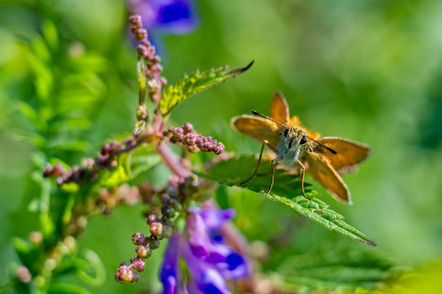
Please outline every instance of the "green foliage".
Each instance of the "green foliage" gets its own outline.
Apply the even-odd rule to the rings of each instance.
[[[318,289],[331,291],[335,290],[348,291],[354,291],[360,289],[380,289],[386,287],[386,281],[393,279],[400,271],[395,267],[393,263],[377,252],[359,249],[344,242],[340,242],[333,244],[325,244],[307,253],[300,255],[292,255],[284,258],[275,271],[287,287],[300,292],[308,292]]]
[[[65,54],[65,44],[61,45],[55,24],[48,20],[44,24],[42,36],[38,36],[29,44],[23,45],[29,53],[31,73],[34,80],[34,87],[35,93],[33,98],[26,102],[17,103],[17,108],[25,118],[26,117],[33,127],[21,135],[43,152],[47,162],[51,156],[70,151],[83,152],[89,148],[89,144],[82,138],[83,132],[91,127],[90,120],[106,88],[98,74],[105,69],[105,60],[98,55],[84,52],[79,44],[70,44],[72,52],[70,56]]]
[[[253,64],[253,61],[250,64],[242,68],[228,69],[227,67],[223,67],[216,69],[211,69],[203,72],[197,71],[189,75],[186,75],[180,80],[174,84],[167,87],[163,92],[163,96],[160,102],[159,108],[162,115],[165,116],[171,113],[173,109],[185,100],[198,93],[211,88],[223,82],[236,77],[250,68]]]
[[[28,264],[32,263],[32,248],[30,244],[24,240],[20,238],[13,238],[14,248],[20,258],[24,264]]]
[[[129,177],[131,181],[147,173],[152,169],[157,166],[162,162],[162,159],[155,151],[152,145],[146,145],[135,150],[130,156],[130,175]]]
[[[266,198],[285,204],[299,213],[310,218],[314,221],[331,230],[334,230],[348,237],[372,246],[377,246],[370,238],[345,222],[343,216],[330,209],[326,203],[315,197],[320,194],[315,191],[309,191],[305,193],[311,198],[307,200],[301,193],[300,182],[296,180],[297,177],[289,174],[279,169],[275,174],[275,181],[272,190]],[[220,161],[210,167],[203,175],[220,183],[232,186],[238,186],[251,175],[258,162],[254,156],[242,156]],[[252,180],[242,186],[254,192],[259,193],[263,191],[267,191],[270,183],[271,174],[267,172],[264,174],[259,174]],[[270,162],[262,162],[261,171],[270,171]]]
[[[117,165],[109,171],[100,172],[98,181],[95,185],[98,187],[115,188],[122,184],[133,180],[147,173],[162,162],[162,158],[156,153],[152,145],[147,145],[138,148],[130,153],[125,153],[118,156]]]
[[[100,101],[106,88],[99,75],[106,67],[104,58],[96,54],[85,52],[80,44],[72,43],[68,44],[60,38],[57,26],[49,20],[45,19],[41,36],[36,35],[30,42],[22,45],[29,58],[30,77],[33,81],[31,88],[32,94],[16,104],[16,110],[27,120],[28,126],[17,136],[33,145],[37,149],[33,156],[34,170],[32,174],[32,180],[37,187],[32,194],[35,198],[29,200],[29,210],[38,215],[39,225],[33,228],[41,232],[43,243],[33,244],[28,240],[15,238],[14,245],[21,263],[28,268],[33,276],[41,276],[50,281],[50,275],[41,264],[54,249],[63,251],[63,262],[70,260],[79,260],[74,252],[60,249],[66,230],[73,215],[75,206],[85,197],[82,193],[89,194],[93,189],[88,183],[81,187],[76,183],[65,184],[61,190],[51,187],[51,181],[43,177],[43,167],[49,162],[60,162],[59,158],[67,159],[74,153],[87,151],[90,146],[84,137],[91,124],[91,119],[96,113]],[[26,291],[35,291],[59,293],[84,293],[88,291],[80,287],[56,283],[46,284],[41,285],[33,284]],[[75,262],[70,265],[78,275],[86,277],[79,262]],[[97,263],[87,262],[87,268],[93,267],[98,268]],[[89,278],[88,283],[93,284],[96,280]],[[70,168],[67,163],[61,162],[65,168]],[[63,264],[57,270],[67,268]],[[102,283],[104,274],[98,279]],[[55,271],[54,277],[61,273]]]
[[[104,283],[106,276],[106,272],[103,264],[98,254],[91,250],[85,250],[83,256],[84,254],[84,259],[77,258],[76,263],[76,269],[80,277],[85,281],[92,285],[98,286]]]
[[[98,185],[104,187],[110,188],[117,187],[122,184],[128,182],[130,178],[130,159],[128,154],[123,154],[118,157],[117,164],[113,169],[109,171],[105,171],[100,173],[101,177]]]
[[[49,294],[87,294],[92,293],[82,287],[70,284],[58,283],[52,283],[48,291]]]

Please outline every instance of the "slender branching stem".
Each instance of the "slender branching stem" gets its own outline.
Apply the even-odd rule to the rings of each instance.
[[[175,154],[172,153],[168,145],[164,143],[159,143],[161,144],[155,144],[155,147],[158,152],[162,157],[164,161],[164,162],[170,169],[173,172],[180,178],[183,179],[191,175],[191,172],[187,169],[182,166],[179,161]]]

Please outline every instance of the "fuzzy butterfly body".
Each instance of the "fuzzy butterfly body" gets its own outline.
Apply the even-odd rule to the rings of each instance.
[[[368,156],[370,149],[366,145],[337,137],[328,137],[320,138],[319,133],[310,131],[302,127],[298,117],[289,118],[289,108],[285,99],[280,93],[276,92],[273,97],[270,112],[270,118],[255,111],[251,112],[257,116],[244,115],[232,118],[232,126],[240,132],[257,140],[268,146],[277,156],[272,162],[272,182],[267,194],[272,189],[274,172],[273,167],[278,164],[288,168],[301,169],[302,190],[305,197],[303,183],[305,170],[314,179],[322,184],[336,200],[351,204],[349,191],[339,174],[352,169],[357,164],[364,160]],[[255,176],[258,169],[259,163],[253,175],[246,182],[250,180]],[[260,162],[263,149],[262,147],[259,162]]]
[[[298,167],[298,161],[300,158],[304,158],[305,154],[308,150],[307,138],[303,130],[292,127],[286,128],[281,132],[281,136],[278,148],[277,154],[280,159],[278,163],[283,166],[290,168]]]

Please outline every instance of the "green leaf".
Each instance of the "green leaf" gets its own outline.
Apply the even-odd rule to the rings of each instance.
[[[71,131],[85,130],[89,129],[91,125],[91,121],[89,119],[83,118],[72,118],[70,119],[66,119],[66,120],[55,123],[52,124],[52,130],[58,133],[61,133]]]
[[[46,121],[42,120],[41,119],[35,109],[33,108],[28,104],[24,102],[20,101],[18,101],[16,105],[17,105],[17,109],[21,112],[21,114],[29,120],[37,130],[44,130],[47,126]]]
[[[145,104],[146,90],[146,77],[144,73],[144,69],[145,65],[143,57],[142,59],[141,57],[137,63],[137,71],[139,86],[139,103],[140,105],[144,105]]]
[[[42,29],[44,38],[47,43],[49,48],[55,51],[58,48],[59,44],[59,40],[58,33],[56,25],[52,22],[48,20],[44,22],[43,27]]]
[[[53,166],[60,164],[63,168],[67,170],[71,169],[71,166],[67,163],[62,160],[62,159],[56,157],[52,157],[47,160],[49,164],[51,164]],[[44,163],[46,163],[45,161]]]
[[[100,179],[99,186],[103,186],[109,188],[113,188],[118,186],[124,183],[127,183],[130,179],[129,154],[125,153],[118,156],[117,165],[109,172],[105,171],[101,172],[102,175]]]
[[[29,263],[31,256],[31,251],[32,249],[30,244],[24,240],[20,238],[15,237],[13,240],[14,247],[17,253],[17,254],[22,262],[22,263],[27,264],[28,261]]]
[[[143,174],[156,166],[161,163],[162,159],[161,156],[155,153],[155,149],[150,144],[146,146],[135,150],[131,157],[130,162],[130,179],[132,180]]]
[[[174,84],[167,87],[163,92],[159,107],[160,112],[164,116],[168,115],[175,107],[188,98],[198,93],[213,87],[228,80],[236,77],[250,68],[253,64],[253,60],[250,64],[243,68],[228,69],[227,67],[224,67],[216,69],[212,69],[202,72],[196,71],[190,75],[186,75],[180,80]]]
[[[44,149],[46,146],[46,138],[41,135],[34,133],[18,131],[15,135],[15,138],[16,136],[17,140],[21,140],[30,144],[40,149]]]
[[[61,294],[90,294],[91,292],[84,288],[76,285],[59,283],[51,283],[49,288],[48,291],[49,294],[56,294],[54,293]]]
[[[49,63],[51,58],[50,50],[47,47],[43,39],[38,38],[33,42],[33,47],[34,55],[29,55],[29,63],[35,76],[34,78],[34,82],[36,89],[36,94],[39,100],[43,102],[47,102],[54,85],[54,75],[51,67]],[[46,115],[49,113],[45,113],[45,119]],[[42,107],[43,110],[46,107]]]
[[[60,188],[61,191],[68,193],[76,193],[80,188],[79,184],[72,182],[70,183],[64,183]]]
[[[346,236],[372,246],[376,246],[373,240],[355,228],[346,223],[343,216],[330,209],[326,203],[316,198],[320,193],[306,189],[306,194],[311,199],[307,199],[302,195],[301,188],[301,184],[297,177],[282,170],[275,171],[275,181],[271,193],[265,197],[269,199],[280,202],[290,207],[299,213],[307,217],[331,230],[334,230]],[[220,161],[210,167],[203,176],[229,186],[240,186],[240,183],[248,179],[252,174],[257,164],[257,159],[253,156],[243,156]],[[268,190],[271,179],[271,170],[269,161],[263,161],[256,177],[252,180],[241,187],[243,187],[258,193]]]
[[[269,187],[271,179],[271,170],[270,161],[262,160],[258,174],[253,180],[252,180],[242,187],[240,183],[246,180],[251,176],[257,165],[257,160],[255,156],[242,156],[220,161],[210,167],[206,173],[202,174],[205,177],[216,181],[221,184],[225,184],[229,186],[239,186],[253,191],[258,193],[263,191],[267,191]],[[275,173],[275,181],[271,195],[302,195],[301,188],[301,183],[297,176],[287,174],[287,172],[283,170],[277,169]],[[308,193],[308,187],[311,184],[305,183],[306,191]]]
[[[334,244],[325,244],[316,249],[302,255],[290,256],[285,255],[283,262],[276,270],[290,286],[309,291],[313,291],[318,289],[325,290],[335,290],[337,289],[351,291],[362,288],[367,289],[379,289],[385,286],[385,281],[389,280],[401,272],[392,263],[376,251],[363,250],[346,242],[339,242]]]
[[[49,146],[49,150],[54,151],[66,151],[85,152],[89,147],[90,149],[90,145],[88,142],[84,141],[76,140],[78,141],[69,141],[57,140],[59,141],[53,143]]]
[[[92,250],[86,249],[83,254],[85,259],[77,263],[78,269],[77,274],[85,281],[91,285],[99,286],[103,284],[106,278],[106,272],[105,267],[102,262],[99,256]]]

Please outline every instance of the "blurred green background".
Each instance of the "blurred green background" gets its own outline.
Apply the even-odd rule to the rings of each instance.
[[[255,110],[268,114],[270,99],[275,90],[280,90],[288,100],[292,115],[299,115],[305,126],[326,136],[338,136],[366,143],[372,147],[371,157],[360,166],[357,173],[343,176],[351,191],[354,204],[350,206],[337,203],[318,185],[314,184],[332,208],[346,216],[348,222],[367,234],[377,242],[378,248],[368,248],[304,219],[283,205],[265,200],[262,196],[235,189],[221,188],[218,192],[219,204],[236,208],[238,215],[235,221],[250,241],[260,240],[268,243],[276,261],[279,251],[305,254],[325,244],[333,251],[334,244],[350,243],[361,250],[377,251],[402,268],[426,267],[439,272],[442,258],[442,60],[442,1],[366,1],[214,0],[196,2],[200,22],[195,31],[186,35],[158,35],[156,39],[163,59],[164,75],[171,83],[198,68],[202,70],[227,64],[233,67],[244,66],[255,59],[253,67],[240,77],[193,97],[178,107],[171,117],[171,124],[180,125],[189,120],[198,131],[224,142],[227,150],[245,154],[258,153],[260,145],[230,130],[229,124],[231,117]],[[136,53],[128,38],[126,5],[122,0],[104,0],[14,1],[0,0],[0,263],[0,285],[7,282],[7,263],[18,261],[11,244],[12,236],[26,237],[30,231],[38,229],[35,217],[27,211],[27,202],[38,194],[31,180],[33,146],[17,136],[33,128],[17,112],[18,101],[32,102],[35,78],[30,68],[29,49],[24,45],[41,33],[42,23],[49,18],[55,24],[66,52],[93,55],[98,66],[96,73],[98,106],[93,109],[91,127],[80,135],[90,144],[86,152],[68,153],[63,159],[72,164],[86,156],[93,156],[104,141],[112,136],[132,131],[138,96],[135,67]],[[134,248],[129,238],[134,232],[146,230],[139,206],[119,208],[110,216],[101,216],[91,220],[87,231],[79,241],[81,246],[91,248],[99,254],[107,268],[107,280],[100,290],[125,293],[148,287],[155,290],[159,286],[156,280],[160,254],[155,254],[137,285],[120,285],[113,282],[113,275],[120,262],[132,257]],[[72,278],[75,283],[86,285],[80,279]],[[273,270],[272,263],[268,263],[268,270]]]

